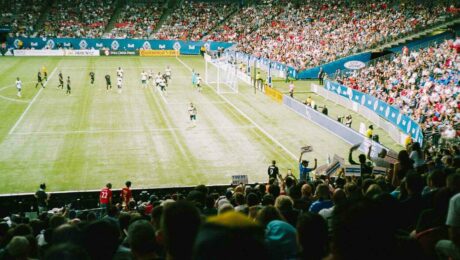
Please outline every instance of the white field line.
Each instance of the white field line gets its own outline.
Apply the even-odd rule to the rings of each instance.
[[[144,130],[146,129],[104,129],[86,130],[64,131],[42,131],[20,132],[16,132],[12,135],[59,135],[86,134],[90,134],[113,133],[142,133],[165,132],[172,132],[186,130],[190,127],[185,127],[181,128],[177,127],[175,128],[159,128]],[[251,129],[256,127],[250,125],[248,126],[241,126],[219,127],[202,127],[198,126],[194,128],[192,128],[200,131],[207,130],[223,130],[246,129]]]
[[[6,100],[14,102],[25,103],[29,103],[30,101],[31,100],[27,100],[15,99],[11,98],[1,95],[0,94],[0,98]]]
[[[11,135],[23,119],[31,107],[42,91],[43,89],[43,87],[40,87],[39,91],[37,93],[31,101],[27,107],[21,115],[14,125],[10,130],[8,134]],[[57,69],[57,67],[55,67],[47,81],[45,82],[44,86],[45,87],[54,75]]]
[[[207,84],[205,84],[209,87],[219,96],[237,111],[250,122],[258,129],[276,144],[281,148],[289,155],[294,159],[297,160],[298,157],[295,155],[270,134],[261,127],[253,120],[246,114],[231,102],[224,96],[216,91],[215,89]],[[190,71],[193,69],[189,66],[178,57],[175,58]]]
[[[227,104],[226,102],[222,101],[212,101],[208,102],[193,102],[193,104],[205,105],[208,104]],[[189,102],[172,102],[168,101],[168,104],[171,105],[188,105],[191,103]]]

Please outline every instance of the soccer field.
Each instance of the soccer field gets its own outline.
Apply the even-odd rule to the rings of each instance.
[[[40,182],[45,182],[51,191],[100,189],[107,181],[120,188],[127,179],[133,181],[133,188],[183,186],[202,184],[229,184],[232,175],[247,174],[250,182],[267,181],[266,170],[272,159],[276,159],[283,175],[289,167],[298,174],[297,161],[301,146],[312,143],[314,151],[306,156],[313,164],[313,158],[317,158],[320,165],[325,163],[328,154],[346,156],[348,144],[269,99],[260,93],[254,94],[252,88],[240,82],[239,94],[219,94],[212,88],[206,85],[200,94],[191,86],[191,68],[204,75],[204,63],[201,57],[184,56],[179,58],[115,57],[62,57],[32,58],[0,57],[0,169],[1,193],[18,193],[35,191]],[[140,80],[142,70],[164,71],[168,64],[172,70],[172,78],[165,96],[151,87],[143,89]],[[45,89],[35,88],[36,74],[43,65],[47,66],[49,79]],[[63,73],[65,79],[70,76],[72,83],[72,95],[66,97],[65,90],[57,89],[59,70]],[[116,90],[116,70],[119,65],[125,71],[123,92],[119,95]],[[187,108],[190,101],[195,104],[198,111],[196,128],[190,124]],[[18,75],[23,82],[23,97],[19,100],[16,96],[15,80]],[[111,92],[105,91],[105,74],[110,74],[114,88]],[[94,86],[90,85],[89,71],[95,71],[96,79]]]

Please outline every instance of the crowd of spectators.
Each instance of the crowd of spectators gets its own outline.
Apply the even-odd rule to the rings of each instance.
[[[50,8],[48,16],[42,28],[37,34],[41,37],[47,37],[70,38],[74,37],[95,38],[101,38],[104,32],[108,22],[112,16],[115,8],[114,0],[103,0],[99,1],[81,0],[62,0],[54,2],[56,3]]]
[[[0,0],[0,6],[2,10],[0,16],[0,26],[10,27],[12,36],[17,37],[26,37],[31,36],[35,33],[36,25],[38,18],[39,18],[44,7],[44,1],[36,0],[25,1],[25,0],[14,1],[6,0]]]
[[[188,1],[184,1],[179,8],[175,9],[157,32],[153,34],[152,38],[157,39],[168,39],[191,40],[201,40],[206,35],[236,9],[236,4],[231,2],[217,1],[207,1],[203,2],[190,0]]]
[[[114,27],[106,38],[122,38],[143,39],[147,39],[157,26],[163,13],[165,1],[141,1],[137,2],[131,2],[124,6],[117,20]]]
[[[361,165],[361,176],[345,176],[341,173],[335,177],[317,176],[313,179],[299,180],[289,171],[286,175],[280,174],[275,161],[268,169],[268,183],[262,184],[230,186],[224,193],[216,193],[204,185],[199,185],[186,194],[175,192],[161,197],[143,192],[133,198],[130,181],[115,197],[110,183],[100,191],[100,201],[104,214],[100,216],[92,211],[75,211],[70,208],[49,212],[43,210],[37,219],[30,219],[20,214],[5,218],[0,224],[0,259],[231,259],[443,259],[460,259],[460,148],[454,146],[443,150],[422,149],[415,143],[400,152],[394,166],[384,160],[386,154],[382,153],[375,158],[364,154],[359,155],[359,162],[353,162],[353,149],[350,150],[349,161]],[[42,206],[49,197],[45,190],[46,186],[42,184],[36,196]],[[372,175],[372,164],[389,167],[388,174]]]
[[[291,1],[277,0],[265,1],[265,3],[244,8],[205,39],[217,41],[232,41],[238,43],[238,50],[247,53],[287,64],[300,70],[317,66],[377,45],[435,23],[444,15],[453,15],[447,12],[447,8],[442,6],[428,6],[421,4],[392,4],[385,0],[366,2],[329,1],[309,0],[294,5]]]
[[[447,139],[451,139],[457,136],[455,129],[459,129],[460,117],[460,37],[455,44],[453,40],[449,40],[435,46],[423,49],[411,50],[404,48],[402,53],[393,55],[391,59],[384,59],[352,73],[348,76],[341,72],[337,76],[338,82],[351,88],[374,96],[396,107],[405,114],[409,115],[422,126],[426,133],[438,132]]]

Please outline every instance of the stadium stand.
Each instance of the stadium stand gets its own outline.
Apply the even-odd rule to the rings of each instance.
[[[207,2],[193,1],[185,1],[181,6],[172,13],[168,19],[155,34],[154,33],[152,39],[170,39],[193,40],[200,40],[206,35],[217,25],[221,22],[236,9],[236,3],[227,3],[220,1],[211,1]]]
[[[139,259],[147,254],[152,259],[172,258],[189,259],[212,258],[236,248],[244,251],[244,259],[251,259],[269,254],[271,259],[322,259],[328,255],[331,259],[389,259],[400,259],[448,256],[455,259],[455,237],[460,226],[458,211],[460,184],[460,150],[458,146],[442,150],[430,149],[422,151],[414,144],[399,153],[394,169],[387,176],[364,174],[360,177],[348,177],[322,178],[306,183],[291,175],[285,175],[262,184],[210,187],[202,185],[189,188],[173,188],[158,190],[134,190],[124,205],[120,191],[113,191],[113,199],[106,210],[97,209],[98,193],[51,194],[50,206],[55,207],[33,219],[23,211],[35,206],[31,196],[6,200],[1,198],[2,206],[15,203],[15,214],[9,215],[0,223],[0,259],[24,257],[39,259],[60,259],[65,255],[83,259]],[[380,160],[373,158],[368,162],[364,154],[359,156],[363,173],[369,163],[380,164]],[[351,149],[349,163],[354,163]],[[223,256],[218,259],[231,259]],[[24,204],[22,210],[17,206]]]
[[[143,39],[147,39],[154,30],[159,22],[164,10],[165,1],[132,1],[123,7],[121,12],[114,27],[109,34],[104,36],[104,38],[124,38]]]
[[[51,8],[49,12],[48,17],[43,27],[39,32],[38,35],[42,37],[49,37],[70,38],[75,37],[94,38],[98,38],[102,37],[106,26],[114,11],[114,1],[112,0],[93,1],[83,0],[64,0],[62,1],[57,1]]]
[[[33,35],[36,29],[36,23],[44,7],[45,2],[38,0],[29,0],[31,1],[22,0],[14,1],[2,0],[0,2],[0,6],[3,11],[0,15],[0,26],[6,26],[10,27],[13,35],[17,37],[21,36],[26,37]]]
[[[370,94],[398,108],[406,114],[410,115],[417,122],[421,123],[423,129],[441,132],[444,139],[452,139],[456,137],[455,129],[459,129],[460,118],[458,97],[460,92],[460,83],[458,61],[458,49],[454,47],[454,42],[450,40],[435,46],[424,49],[410,50],[406,47],[402,53],[393,55],[360,70],[347,77],[344,73],[336,75],[338,82],[356,90]]]
[[[392,4],[388,1],[374,1],[370,3],[353,2],[348,4],[342,1],[331,1],[327,3],[320,1],[309,1],[304,3],[294,4],[289,1],[266,1],[262,4],[248,7],[239,12],[204,39],[219,41],[232,41],[237,43],[240,51],[287,64],[300,70],[317,66],[370,48],[387,41],[391,41],[408,34],[434,24],[443,16],[449,16],[454,15],[443,6],[428,7],[422,4],[414,5]]]

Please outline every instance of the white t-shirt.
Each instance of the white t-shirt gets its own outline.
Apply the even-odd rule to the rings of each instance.
[[[413,150],[410,154],[410,160],[411,158],[414,162],[414,167],[419,167],[424,165],[425,164],[425,160],[424,160],[423,156],[419,156],[418,152],[414,151]]]
[[[17,80],[16,83],[16,85],[17,89],[21,89],[22,87],[22,81],[21,80]]]
[[[455,227],[460,227],[460,193],[458,194],[457,194],[451,198],[449,204],[448,213],[446,221],[446,225],[448,226]]]
[[[147,79],[147,73],[143,72],[145,73],[141,73],[141,80],[144,81]]]
[[[123,78],[119,77],[117,79],[117,85],[120,86],[122,85],[122,79]]]

